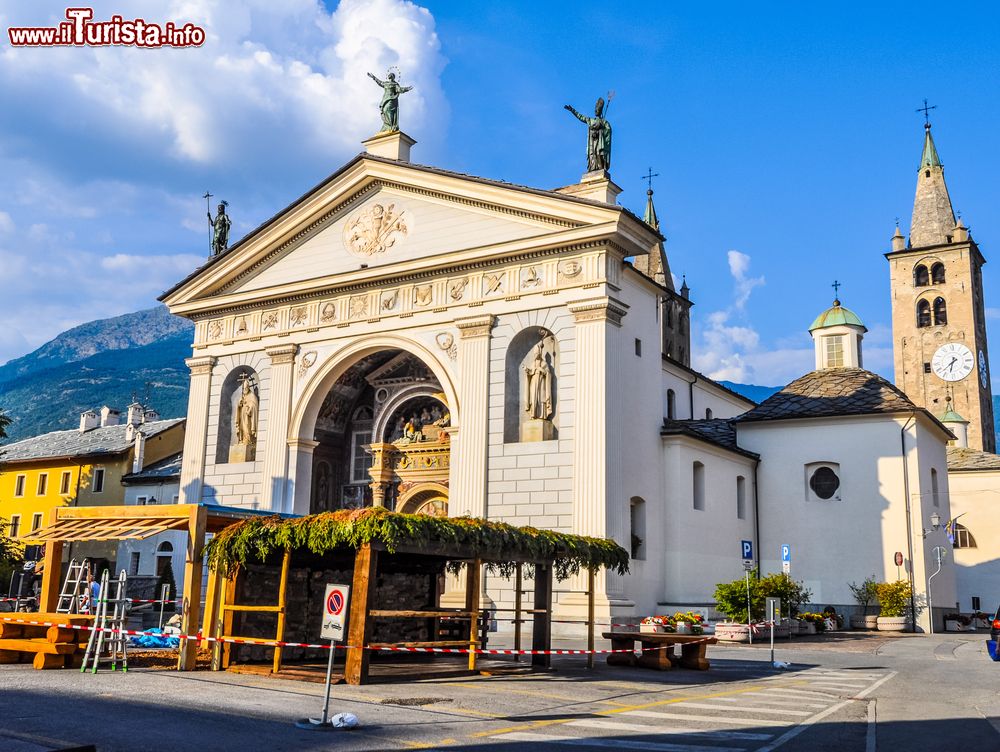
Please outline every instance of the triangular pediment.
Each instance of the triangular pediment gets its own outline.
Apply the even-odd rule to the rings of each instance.
[[[262,298],[362,282],[369,279],[410,274],[438,266],[472,263],[511,252],[512,248],[563,242],[589,230],[613,231],[623,216],[619,207],[394,161],[361,156],[165,294],[162,299],[178,314],[217,304],[232,304],[249,297]]]

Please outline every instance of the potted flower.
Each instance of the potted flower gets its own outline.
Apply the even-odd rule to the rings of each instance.
[[[869,606],[878,602],[877,589],[878,583],[874,575],[871,575],[860,584],[850,583],[849,587],[861,610],[861,614],[855,614],[850,617],[850,625],[852,629],[864,629],[875,630],[877,626],[877,614],[869,614]]]
[[[977,611],[972,614],[972,630],[981,629],[990,629],[990,616],[980,611]]]
[[[655,616],[648,616],[643,618],[640,623],[640,632],[645,633],[668,633],[676,631],[675,626],[671,617],[664,615],[657,615]]]
[[[812,612],[799,613],[799,618],[806,626],[805,634],[810,635],[825,631],[826,627],[826,620],[823,614]]]
[[[674,614],[673,619],[678,634],[690,634],[699,635],[704,634],[704,617],[698,613],[687,611],[689,612],[678,612]]]
[[[943,616],[945,630],[955,632],[968,631],[973,628],[971,626],[972,622],[972,618],[956,613],[950,613]]]
[[[909,582],[905,580],[900,580],[895,582],[885,582],[877,584],[877,593],[880,606],[880,612],[877,622],[877,630],[882,631],[900,632],[909,629],[912,624],[910,602],[912,595],[912,589]]]

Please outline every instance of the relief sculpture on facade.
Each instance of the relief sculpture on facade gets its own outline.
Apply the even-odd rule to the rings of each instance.
[[[345,225],[344,234],[344,242],[349,251],[358,256],[371,256],[384,254],[403,239],[409,233],[404,210],[396,210],[394,204],[386,205],[375,203],[354,215]]]

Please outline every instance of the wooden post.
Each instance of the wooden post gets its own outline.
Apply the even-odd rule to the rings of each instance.
[[[596,580],[594,567],[588,568],[588,606],[587,629],[587,640],[588,658],[587,663],[588,669],[594,669],[595,632],[594,628],[595,616],[595,588]]]
[[[287,587],[290,566],[291,550],[286,548],[283,556],[278,597],[277,628],[276,641],[280,642],[284,640],[286,619]],[[274,648],[273,667],[273,673],[278,674],[281,668],[282,649],[279,645]]]
[[[467,564],[466,593],[466,599],[465,610],[471,615],[469,633],[469,646],[468,667],[470,671],[476,670],[477,655],[475,651],[479,647],[478,616],[480,608],[480,593],[482,564],[481,559],[477,558]]]
[[[203,648],[213,648],[214,644],[206,638],[215,636],[215,630],[217,625],[220,591],[220,584],[223,579],[217,570],[210,568],[209,570],[206,588],[206,600],[202,618],[203,632],[203,638],[199,646]]]
[[[532,649],[548,651],[551,647],[552,584],[553,572],[552,562],[537,562],[535,566],[534,601],[534,607]],[[532,665],[547,668],[551,666],[551,655],[532,655]],[[537,613],[544,609],[544,613]]]
[[[521,651],[521,637],[522,587],[523,589],[522,576],[523,571],[521,562],[515,565],[515,582],[514,605],[514,651]],[[521,659],[520,653],[515,653],[514,659],[518,663]]]
[[[184,596],[182,602],[182,617],[181,626],[182,634],[193,635],[198,631],[200,620],[204,540],[207,526],[207,510],[202,505],[194,505],[190,514],[184,578]],[[181,639],[178,670],[195,670],[198,641]]]
[[[61,569],[63,546],[63,541],[48,540],[45,544],[45,551],[43,561],[43,572],[41,589],[39,595],[39,612],[55,612],[57,606],[61,582]],[[58,520],[58,509],[54,508],[49,512],[48,525],[54,525]]]
[[[348,684],[360,685],[367,682],[369,665],[370,651],[364,648],[369,644],[371,635],[371,624],[368,613],[374,600],[377,579],[376,575],[378,551],[369,544],[363,544],[356,554],[350,606],[348,642],[345,670],[345,679]]]
[[[231,577],[227,578],[223,584],[223,602],[226,606],[235,604],[239,573],[238,569],[233,572]],[[217,630],[220,637],[232,634],[234,615],[233,611],[220,606],[220,616]],[[223,670],[228,669],[231,663],[232,643],[221,643],[220,650],[220,663]]]

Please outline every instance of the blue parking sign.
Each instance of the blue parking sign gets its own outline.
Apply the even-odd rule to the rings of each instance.
[[[786,544],[781,544],[781,558],[782,562],[790,562],[791,558],[791,552],[790,545]]]
[[[752,541],[748,540],[742,540],[741,543],[742,558],[745,560],[753,560],[753,548]]]

